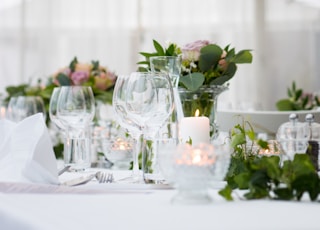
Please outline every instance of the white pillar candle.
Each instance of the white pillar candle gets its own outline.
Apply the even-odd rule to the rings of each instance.
[[[192,142],[192,145],[195,145],[199,143],[210,143],[210,125],[209,118],[205,117],[186,117],[181,120],[180,125],[180,138],[183,144],[184,143],[188,142],[191,138]]]

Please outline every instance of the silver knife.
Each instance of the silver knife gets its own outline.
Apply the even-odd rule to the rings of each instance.
[[[90,174],[92,175],[84,176],[70,180],[67,181],[62,183],[61,185],[68,186],[74,186],[84,184],[92,180],[95,176],[95,174]]]
[[[71,165],[69,165],[64,167],[58,171],[58,176],[62,175],[62,174],[70,169]]]

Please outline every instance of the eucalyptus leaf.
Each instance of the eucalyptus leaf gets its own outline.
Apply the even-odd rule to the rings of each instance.
[[[214,68],[218,63],[220,59],[222,54],[222,50],[219,46],[215,45],[211,44],[213,45],[208,45],[204,47],[200,50],[199,65],[200,70],[204,72]]]
[[[56,78],[59,83],[59,85],[64,86],[69,86],[71,85],[71,81],[69,77],[66,75],[62,73],[59,73]]]
[[[242,50],[238,52],[230,61],[238,64],[248,63],[252,63],[252,55],[250,51],[251,50]]]
[[[236,65],[233,63],[229,63],[228,66],[227,70],[225,72],[222,76],[218,77],[213,80],[212,80],[210,84],[221,85],[222,85],[231,79],[234,75],[237,69]]]
[[[187,89],[191,91],[195,91],[199,89],[199,88],[203,83],[205,79],[204,75],[202,73],[198,73],[198,72],[196,73],[191,73],[191,74],[180,77],[180,83],[182,83],[185,87]]]
[[[276,106],[279,111],[289,111],[293,110],[293,106],[292,102],[288,99],[284,99],[280,100],[276,102]]]

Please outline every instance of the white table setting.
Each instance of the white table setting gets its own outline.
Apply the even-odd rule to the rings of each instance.
[[[320,208],[318,204],[304,199],[299,202],[276,201],[267,199],[252,201],[241,200],[240,196],[234,201],[230,202],[226,201],[218,194],[221,184],[209,188],[209,195],[212,199],[211,203],[186,205],[172,203],[172,199],[178,191],[171,186],[164,184],[131,183],[124,179],[131,176],[132,172],[128,170],[120,170],[89,168],[81,172],[72,172],[66,171],[58,177],[58,164],[61,169],[61,162],[56,161],[50,147],[50,142],[44,122],[39,113],[17,124],[10,123],[6,127],[7,121],[1,119],[1,128],[10,128],[11,132],[2,139],[1,147],[7,151],[1,151],[1,162],[8,162],[8,167],[1,167],[0,198],[0,219],[1,229],[28,229],[32,230],[67,229],[153,229],[289,229],[318,229],[318,212]],[[74,186],[66,186],[61,184],[72,179],[94,174],[99,171],[112,172],[115,180],[111,183],[100,183],[94,178],[86,184]],[[17,136],[26,140],[24,147],[30,147],[23,158],[18,158],[20,150],[15,143]],[[9,160],[4,160],[9,152],[11,157],[19,160],[19,165]],[[42,129],[18,129],[31,125],[35,127],[42,127]],[[34,142],[26,138],[33,136]],[[17,173],[12,174],[9,168]],[[40,151],[43,157],[39,157]],[[241,190],[235,193],[241,194]]]
[[[0,118],[0,229],[54,230],[73,229],[132,229],[181,229],[268,230],[319,229],[318,213],[320,209],[317,198],[320,191],[320,181],[311,163],[291,150],[292,162],[285,162],[278,156],[255,155],[252,162],[248,161],[254,152],[247,151],[247,145],[255,146],[254,131],[239,125],[230,133],[230,115],[221,113],[227,122],[217,121],[227,128],[219,130],[216,117],[218,96],[229,88],[227,83],[237,71],[236,64],[252,63],[251,50],[243,50],[237,53],[228,47],[224,49],[209,41],[199,40],[178,49],[172,44],[166,49],[154,40],[156,51],[162,50],[174,54],[169,58],[159,54],[140,53],[147,59],[152,56],[147,71],[118,76],[113,75],[106,81],[107,70],[99,67],[99,62],[94,62],[83,71],[83,66],[75,57],[66,69],[52,76],[49,109],[50,121],[56,125],[63,140],[63,161],[57,160],[43,113],[37,113],[15,122]],[[119,140],[119,134],[99,137],[105,140],[102,150],[105,159],[114,160],[112,168],[93,167],[91,157],[93,135],[91,129],[95,121],[96,99],[111,88],[107,95],[109,100],[112,92],[112,105],[117,124],[127,131]],[[293,140],[297,142],[305,154],[311,136],[309,130],[313,122],[301,124],[295,115],[284,129],[284,134],[293,127],[296,131],[303,126],[302,136]],[[311,192],[303,180],[291,182],[290,186],[299,181],[299,186],[282,189],[276,186],[287,186],[284,171],[289,169],[296,170],[294,175],[312,176],[307,178],[315,184]],[[261,183],[265,193],[259,194],[260,184],[252,180],[269,178]],[[97,87],[102,80],[109,85],[99,91]],[[291,137],[280,139],[291,148]],[[238,168],[234,169],[232,164],[239,155]],[[235,174],[231,182],[228,173],[232,168]],[[270,167],[255,170],[265,163]],[[229,191],[234,201],[227,201]],[[124,161],[115,168],[117,159]],[[311,201],[306,191],[311,193],[314,202]],[[246,197],[249,190],[252,199]],[[301,169],[298,162],[303,162]],[[178,87],[181,82],[184,88]]]

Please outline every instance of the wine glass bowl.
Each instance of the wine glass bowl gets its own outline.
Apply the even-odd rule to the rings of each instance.
[[[127,86],[126,97],[126,106],[128,115],[136,124],[145,135],[153,137],[170,116],[174,108],[173,89],[168,75],[164,73],[144,72],[135,72],[130,75]]]
[[[29,116],[33,115],[37,113],[42,113],[45,121],[46,119],[46,112],[43,100],[40,96],[19,96],[17,97],[11,97],[8,106],[6,117],[11,120],[16,122],[20,121]]]
[[[57,107],[58,99],[60,94],[61,88],[59,87],[55,87],[51,95],[49,105],[49,117],[52,122],[61,130],[65,130],[66,128],[66,126],[58,119],[57,114]]]
[[[77,86],[62,86],[60,92],[57,104],[57,116],[59,120],[63,123],[63,125],[76,128],[77,127],[85,127],[93,120],[95,112],[95,103],[93,93],[91,87]]]

